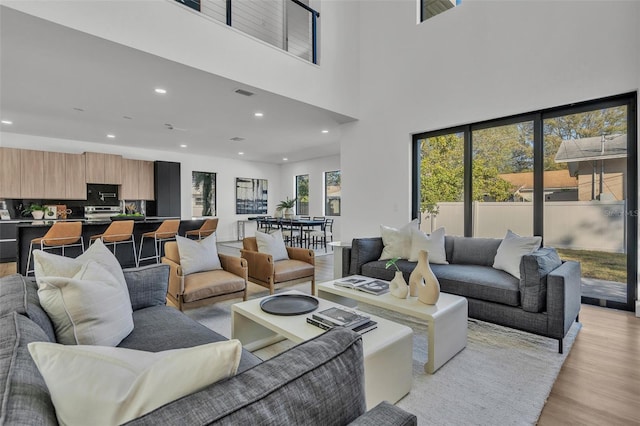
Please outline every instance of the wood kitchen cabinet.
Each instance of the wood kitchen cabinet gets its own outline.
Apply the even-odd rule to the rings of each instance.
[[[122,184],[122,167],[123,159],[121,155],[85,152],[86,176],[86,183],[109,184]]]
[[[20,198],[21,194],[21,156],[20,149],[12,148],[0,148],[0,198]]]
[[[20,154],[21,162],[21,168],[22,172],[20,173],[21,179],[20,185],[22,198],[46,198],[44,186],[44,174],[45,170],[44,155],[44,151],[26,150],[21,150]]]
[[[43,152],[44,158],[44,193],[48,199],[66,199],[66,156],[64,153],[54,152]]]
[[[65,182],[65,199],[80,200],[87,200],[87,192],[85,170],[85,158],[84,154],[65,154],[66,171]]]
[[[120,198],[127,200],[154,200],[154,162],[140,160],[122,159],[122,185],[120,191]]]

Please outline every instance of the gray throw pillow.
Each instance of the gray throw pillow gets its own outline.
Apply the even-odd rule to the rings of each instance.
[[[178,248],[180,259],[180,264],[184,275],[187,275],[199,272],[222,269],[221,263],[219,259],[217,248],[217,241],[216,234],[215,233],[199,241],[192,240],[184,237],[176,236],[176,241]]]
[[[556,250],[551,247],[543,247],[530,254],[523,256],[520,266],[520,297],[523,310],[530,312],[542,312],[546,310],[547,279],[547,275],[561,265],[562,263]]]

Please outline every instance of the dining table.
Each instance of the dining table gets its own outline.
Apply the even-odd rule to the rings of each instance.
[[[290,218],[260,217],[252,217],[248,220],[256,220],[258,223],[258,229],[260,229],[260,224],[263,223],[267,225],[267,230],[285,228],[289,226],[294,227],[299,227],[300,237],[300,246],[302,247],[309,248],[309,244],[310,242],[308,238],[304,239],[305,229],[310,230],[317,227],[322,228],[325,223],[325,219],[316,219],[298,218],[294,217],[289,219]]]

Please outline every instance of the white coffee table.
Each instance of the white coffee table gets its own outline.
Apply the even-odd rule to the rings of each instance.
[[[432,374],[459,352],[466,347],[467,334],[468,303],[466,298],[442,292],[436,305],[427,305],[418,301],[417,297],[410,297],[406,299],[399,299],[388,293],[381,295],[373,295],[361,291],[335,286],[335,280],[317,284],[317,293],[320,298],[327,299],[346,306],[353,307],[357,306],[358,301],[418,318],[426,321],[428,329],[428,360],[424,367],[426,372]],[[357,275],[353,277],[368,278]]]
[[[366,402],[368,409],[385,400],[394,403],[410,392],[412,381],[412,355],[413,343],[412,330],[408,327],[367,313],[373,320],[378,322],[378,328],[363,334],[363,342]],[[322,334],[323,330],[306,322],[307,314],[292,316],[272,315],[261,310],[260,303],[263,298],[232,304],[232,338],[239,339],[245,349],[254,351],[282,340],[287,339],[295,343],[300,343]],[[328,300],[320,299],[317,312],[338,305]],[[282,294],[305,294],[298,291],[293,290]]]

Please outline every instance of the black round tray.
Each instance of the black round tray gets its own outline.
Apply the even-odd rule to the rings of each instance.
[[[282,294],[269,297],[260,302],[260,306],[262,310],[268,313],[276,315],[289,316],[304,314],[314,311],[318,306],[318,300],[312,296],[291,294]]]

